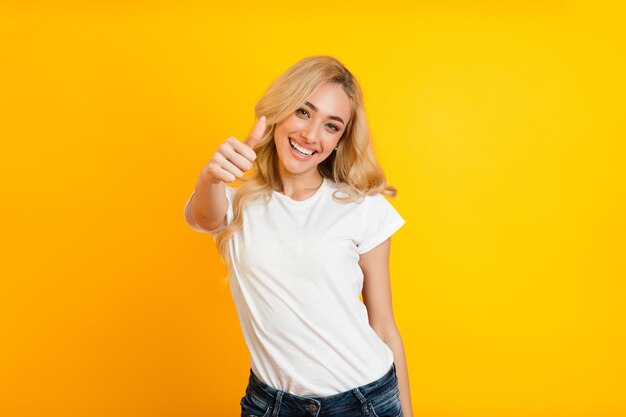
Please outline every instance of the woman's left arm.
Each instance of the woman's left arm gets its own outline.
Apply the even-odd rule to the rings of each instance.
[[[389,346],[393,353],[397,372],[399,393],[404,417],[413,417],[408,374],[408,370],[404,348],[400,333],[396,325],[393,313],[391,291],[389,266],[390,248],[390,237],[384,242],[360,256],[359,264],[364,274],[364,280],[362,293],[363,301],[367,308],[370,325],[384,342]]]

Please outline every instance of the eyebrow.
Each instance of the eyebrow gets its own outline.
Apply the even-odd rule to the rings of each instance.
[[[329,116],[330,119],[339,121],[344,124],[346,124],[345,123],[341,117],[337,116]],[[315,106],[311,103],[307,101],[307,102],[304,103],[309,106],[312,109],[317,112],[318,110],[316,106]]]

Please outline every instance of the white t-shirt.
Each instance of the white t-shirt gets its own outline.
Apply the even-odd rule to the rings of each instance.
[[[383,376],[393,364],[393,353],[369,325],[366,307],[359,298],[363,282],[363,272],[358,264],[359,256],[383,242],[406,222],[382,195],[368,196],[354,202],[341,202],[333,199],[332,193],[340,188],[332,181],[325,178],[319,189],[309,198],[298,201],[274,190],[268,203],[262,198],[247,204],[243,216],[243,229],[230,240],[230,290],[235,303],[243,334],[251,356],[250,367],[258,378],[271,387],[302,396],[329,396],[369,383]],[[226,185],[228,203],[227,222],[231,223],[233,216],[232,199],[237,189]],[[207,232],[195,223],[190,212],[192,194],[185,207],[185,217],[191,227],[200,232]]]

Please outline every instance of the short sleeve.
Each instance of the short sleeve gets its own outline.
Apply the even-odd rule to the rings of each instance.
[[[361,240],[357,244],[357,253],[362,254],[372,249],[382,243],[396,232],[405,222],[405,221],[387,199],[381,193],[374,196],[366,196],[364,202],[367,205],[364,211],[365,215],[365,229]]]
[[[194,230],[203,233],[208,233],[214,236],[216,236],[228,223],[229,225],[233,218],[233,208],[232,203],[234,194],[236,190],[235,188],[227,185],[225,185],[225,192],[228,203],[228,206],[226,216],[226,223],[216,229],[211,231],[204,228],[197,224],[192,215],[191,210],[191,202],[195,195],[195,191],[191,193],[191,194],[185,205],[184,212],[185,219],[188,225]]]

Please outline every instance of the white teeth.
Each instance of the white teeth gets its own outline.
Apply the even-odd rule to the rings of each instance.
[[[304,148],[300,146],[289,138],[289,142],[293,148],[294,148],[301,153],[305,155],[312,155],[314,152],[315,151]]]

